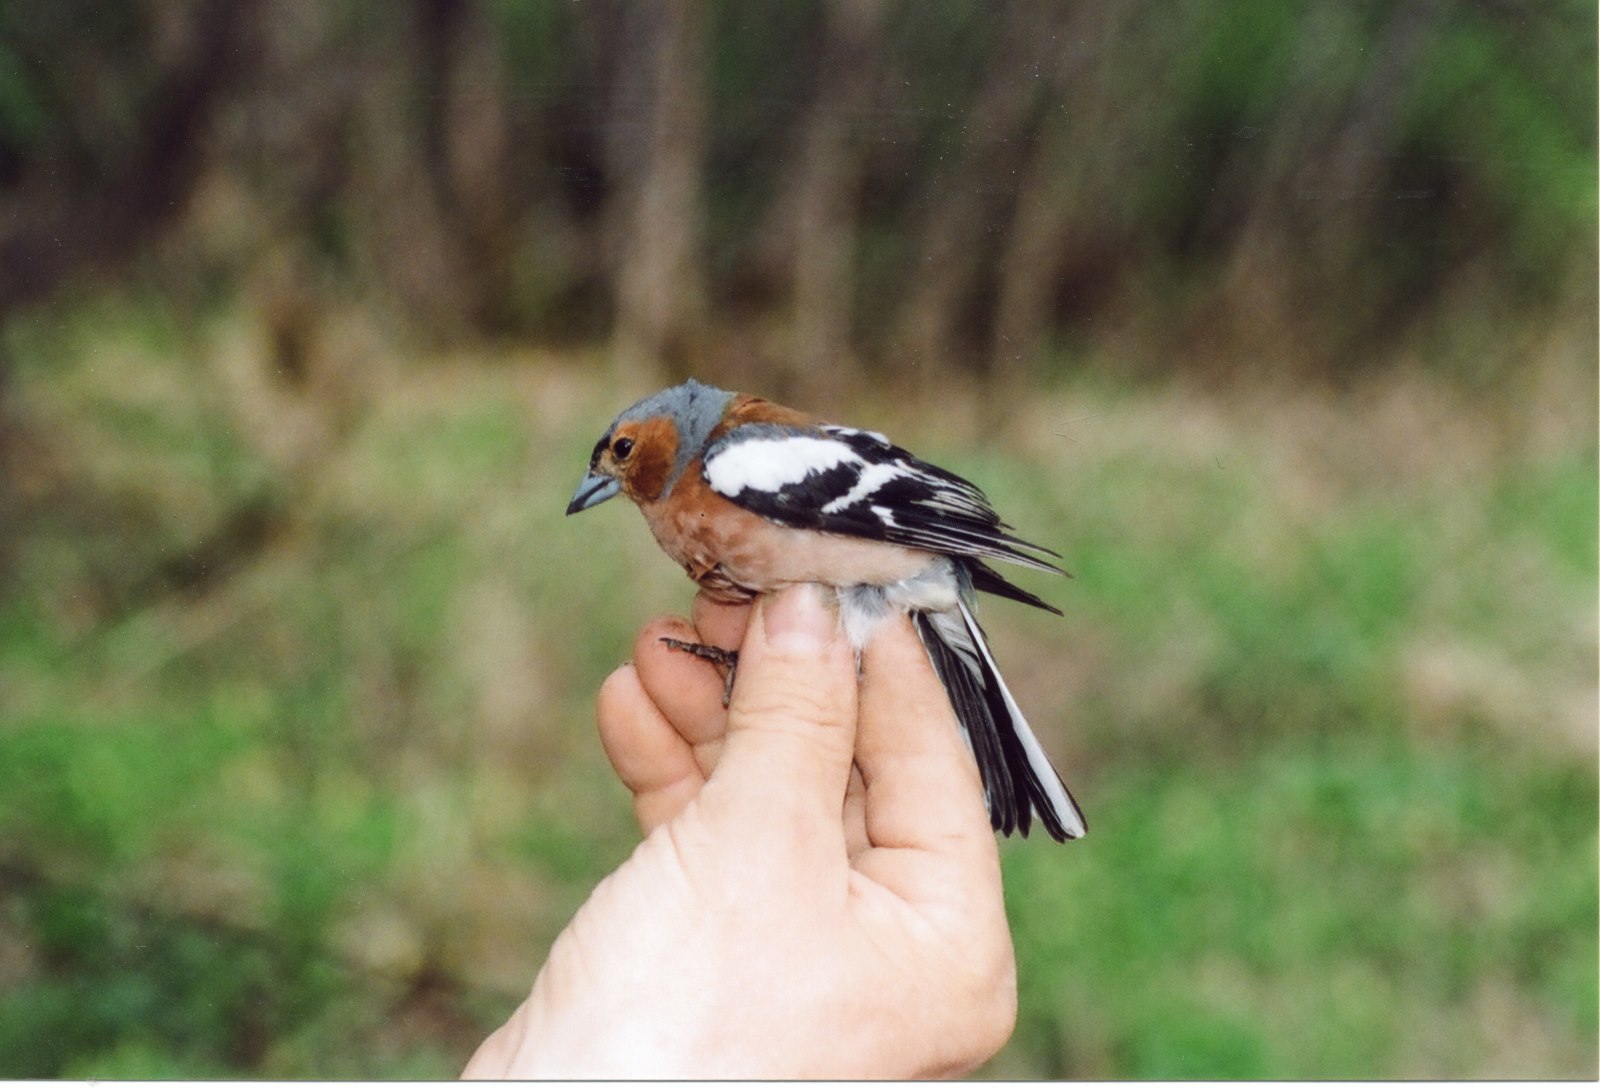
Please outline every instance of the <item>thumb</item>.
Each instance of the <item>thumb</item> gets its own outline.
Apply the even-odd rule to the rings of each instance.
[[[736,683],[729,708],[726,744],[712,779],[745,819],[760,822],[776,819],[792,830],[795,819],[813,816],[838,824],[854,751],[857,689],[854,655],[833,611],[825,605],[821,591],[815,585],[798,585],[760,600],[740,650]]]

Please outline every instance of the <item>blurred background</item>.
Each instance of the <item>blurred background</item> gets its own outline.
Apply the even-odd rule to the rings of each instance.
[[[1591,3],[1420,0],[1011,0],[338,1],[5,0],[0,6],[0,1077],[431,1077],[452,1075],[523,994],[555,933],[638,835],[592,731],[592,696],[648,617],[687,608],[692,589],[624,506],[562,518],[595,436],[634,398],[689,374],[877,429],[979,482],[1024,535],[1061,551],[1074,581],[1020,575],[1066,619],[992,601],[984,615],[1018,697],[1087,809],[1095,831],[1078,845],[1009,841],[1002,846],[1022,984],[1016,1038],[980,1075],[1004,1078],[1596,1077],[1596,11]]]

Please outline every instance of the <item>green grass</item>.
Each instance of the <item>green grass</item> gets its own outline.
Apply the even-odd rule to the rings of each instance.
[[[347,379],[359,392],[344,409],[236,375],[263,367],[249,336],[225,321],[184,330],[107,302],[65,327],[15,324],[5,335],[18,366],[9,409],[29,428],[24,518],[6,530],[10,572],[0,610],[0,1074],[26,1077],[449,1076],[513,1004],[573,908],[636,841],[624,793],[610,777],[591,727],[593,693],[649,615],[687,607],[691,588],[622,505],[567,521],[561,514],[595,433],[620,405],[587,358],[413,360]],[[996,602],[984,615],[1019,697],[1088,809],[1093,833],[1080,844],[1008,843],[1003,854],[1022,985],[1019,1032],[986,1075],[1194,1078],[1594,1077],[1596,1026],[1596,453],[1591,420],[1551,425],[1549,406],[1455,402],[1422,379],[1402,377],[1350,394],[1066,385],[1019,411],[1001,440],[962,440],[936,406],[864,405],[853,416],[974,477],[1025,535],[1061,550],[1075,580],[1021,577],[1068,612],[1063,620]],[[276,523],[266,543],[199,588],[168,585],[150,573],[194,551],[235,508],[266,498]]]
[[[1221,772],[1174,769],[1121,776],[1099,800],[1095,833],[1071,865],[1038,850],[1011,850],[1006,859],[1008,893],[1024,970],[1022,1006],[1029,1024],[1018,1036],[1031,1070],[1046,1076],[1081,1075],[1194,1079],[1285,1076],[1363,1080],[1395,1075],[1512,1076],[1539,1060],[1580,1062],[1594,1007],[1593,777],[1577,768],[1555,776],[1534,761],[1500,768],[1475,750],[1431,751],[1350,741],[1262,754],[1246,766]],[[1571,1036],[1569,1051],[1524,1055],[1499,1051],[1473,1001],[1498,988],[1532,1011],[1554,1037]]]

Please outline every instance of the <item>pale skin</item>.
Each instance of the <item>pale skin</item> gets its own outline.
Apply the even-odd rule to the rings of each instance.
[[[644,840],[625,863],[600,883],[552,947],[529,996],[473,1056],[465,1076],[525,1078],[915,1078],[965,1073],[994,1054],[1010,1035],[1016,1015],[1016,968],[1001,895],[999,860],[974,763],[917,636],[903,616],[887,621],[864,653],[859,684],[850,647],[814,588],[796,587],[747,607],[695,601],[694,622],[665,617],[645,626],[631,662],[610,675],[597,700],[600,737],[614,768],[631,793]],[[723,709],[723,680],[709,663],[661,644],[662,637],[708,643],[741,652],[731,704]]]

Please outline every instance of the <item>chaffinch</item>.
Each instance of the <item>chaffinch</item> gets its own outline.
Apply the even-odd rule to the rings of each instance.
[[[979,768],[994,829],[1028,835],[1034,815],[1058,842],[1079,837],[1087,830],[1082,813],[1047,757],[1002,679],[973,610],[978,589],[1060,614],[1059,610],[1002,577],[984,560],[1000,560],[1065,574],[1045,557],[1058,554],[1010,534],[978,487],[954,474],[918,459],[879,433],[832,425],[758,397],[731,393],[691,380],[640,401],[620,414],[595,445],[586,473],[567,509],[569,516],[623,494],[638,505],[660,546],[714,599],[737,604],[791,584],[811,581],[836,590],[842,626],[858,652],[890,609],[909,613],[956,713]],[[729,687],[734,654],[675,641],[675,645],[729,665]]]

